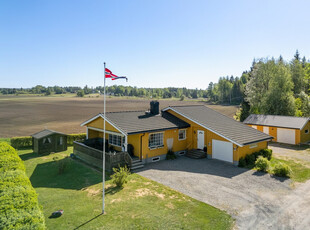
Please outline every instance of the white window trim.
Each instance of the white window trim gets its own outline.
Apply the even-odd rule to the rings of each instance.
[[[151,150],[163,148],[164,146],[164,132],[157,132],[153,133],[150,133],[148,139],[148,148]],[[159,146],[150,147],[149,144],[149,139],[151,135],[155,134],[159,134],[162,133],[163,135],[162,134],[163,140],[163,144]]]
[[[249,148],[252,149],[258,147],[258,144],[256,143],[252,144],[251,143]]]
[[[122,147],[123,143],[123,136],[114,134],[108,134],[108,144],[116,147]],[[109,142],[110,138],[109,140],[109,135],[120,136],[121,138],[121,144],[119,145],[114,144]]]
[[[186,140],[187,136],[187,134],[186,129],[180,129],[178,133],[178,139],[179,141]],[[179,138],[180,131],[184,131],[185,133],[184,138],[182,139]]]

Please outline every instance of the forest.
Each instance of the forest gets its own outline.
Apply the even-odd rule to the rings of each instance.
[[[178,98],[181,100],[188,98],[203,98],[213,103],[220,104],[229,104],[240,105],[240,109],[236,115],[236,119],[243,121],[250,113],[261,114],[301,116],[310,116],[310,101],[309,97],[310,89],[310,61],[303,57],[302,59],[297,49],[293,58],[287,62],[281,56],[278,58],[268,58],[254,59],[250,68],[242,73],[240,77],[228,76],[220,77],[217,83],[210,82],[208,86],[204,89],[194,89],[170,87],[164,88],[141,88],[129,86],[115,85],[107,87],[107,95],[120,96],[152,98],[156,99],[167,98]],[[42,94],[47,95],[73,93],[80,97],[90,94],[97,93],[103,93],[103,86],[91,87],[77,87],[71,86],[67,87],[53,86],[45,87],[40,85],[30,88],[0,88],[0,93],[4,95],[9,94]]]

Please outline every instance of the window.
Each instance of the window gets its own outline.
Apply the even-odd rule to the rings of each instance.
[[[307,128],[305,131],[305,134],[308,134],[309,132],[309,130]]]
[[[51,143],[51,139],[49,138],[44,138],[43,140],[43,144],[47,144]]]
[[[108,142],[108,143],[112,145],[121,147],[122,146],[122,142],[124,142],[124,138],[120,137],[122,136],[111,134],[109,134],[108,139],[109,137]]]
[[[258,146],[255,142],[255,144],[251,144],[249,148],[252,149],[252,148],[256,148]]]
[[[163,147],[163,133],[152,133],[154,134],[150,134],[149,137],[149,148],[154,148]]]
[[[179,130],[179,140],[185,140],[186,138],[186,130],[182,129],[184,130]]]
[[[58,145],[63,145],[63,137],[59,137]]]

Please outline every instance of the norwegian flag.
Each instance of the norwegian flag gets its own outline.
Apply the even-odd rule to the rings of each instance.
[[[107,68],[105,68],[105,78],[111,78],[113,80],[122,79],[126,79],[126,81],[128,81],[127,77],[123,76],[118,76],[112,73],[112,71]]]

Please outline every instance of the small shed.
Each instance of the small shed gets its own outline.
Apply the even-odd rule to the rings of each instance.
[[[46,129],[32,135],[33,149],[34,152],[39,154],[55,152],[59,152],[67,150],[67,135],[59,132],[47,129]]]

